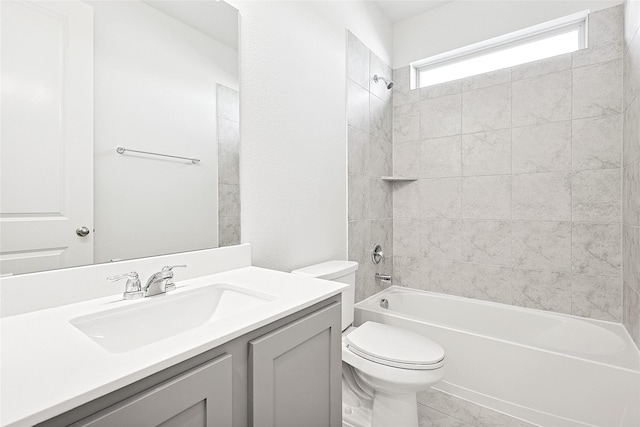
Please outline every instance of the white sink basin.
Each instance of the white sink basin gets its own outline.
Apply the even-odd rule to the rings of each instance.
[[[110,353],[123,353],[159,341],[212,322],[248,311],[274,300],[273,296],[226,284],[212,284],[189,291],[168,293],[139,300],[133,304],[71,319],[71,324]]]

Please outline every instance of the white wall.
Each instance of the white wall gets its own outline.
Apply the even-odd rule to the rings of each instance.
[[[396,69],[407,65],[411,62],[498,36],[587,9],[594,11],[621,4],[622,0],[598,1],[575,0],[571,1],[454,1],[432,10],[395,24],[393,28],[393,68]]]
[[[216,82],[237,89],[237,51],[140,2],[91,2],[95,15],[95,262],[104,262],[116,258],[129,258],[213,247],[217,246],[217,148],[216,125]],[[201,158],[201,163],[194,165],[184,161],[165,160],[144,155],[118,155],[115,150],[117,146],[140,150]]]
[[[241,16],[240,57],[241,138],[240,171],[242,216],[242,241],[252,243],[254,265],[286,271],[306,265],[330,259],[346,259],[347,253],[346,89],[346,28],[351,31],[386,62],[391,58],[391,23],[385,19],[375,5],[365,2],[242,2],[238,3]]]

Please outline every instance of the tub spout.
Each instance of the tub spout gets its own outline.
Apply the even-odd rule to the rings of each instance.
[[[390,275],[384,275],[379,273],[375,273],[375,278],[380,280],[381,282],[391,284],[392,282],[392,276]]]

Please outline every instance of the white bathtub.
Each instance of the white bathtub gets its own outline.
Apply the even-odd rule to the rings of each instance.
[[[437,342],[445,349],[446,378],[434,388],[531,423],[543,426],[623,426],[640,427],[640,353],[622,325],[501,304],[393,286],[357,304],[355,312],[355,325],[370,320],[406,328],[422,334]],[[380,308],[381,299],[388,300],[388,309]]]

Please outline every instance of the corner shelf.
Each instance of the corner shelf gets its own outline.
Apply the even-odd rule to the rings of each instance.
[[[384,181],[393,182],[404,182],[415,181],[419,179],[416,177],[406,177],[386,176],[382,176],[382,180]]]

